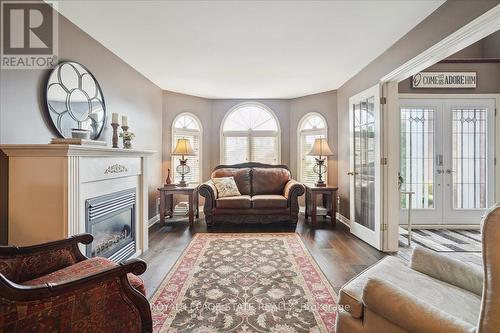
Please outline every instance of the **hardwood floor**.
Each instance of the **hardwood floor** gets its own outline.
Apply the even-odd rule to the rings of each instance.
[[[283,224],[257,225],[235,225],[231,224],[219,225],[208,230],[204,221],[203,217],[195,221],[195,226],[190,229],[186,218],[178,220],[170,225],[161,227],[157,224],[150,228],[149,234],[150,248],[148,252],[141,257],[148,263],[148,270],[141,276],[145,281],[148,299],[152,296],[170,270],[196,233],[205,232],[297,232],[336,292],[348,281],[362,271],[383,258],[386,254],[377,250],[350,234],[349,229],[339,221],[334,228],[328,218],[323,224],[321,217],[317,220],[321,223],[314,229],[304,223],[304,218],[301,214],[295,230]],[[443,254],[459,260],[482,266],[481,253],[447,252]],[[412,249],[416,245],[412,243],[412,247],[402,246],[396,255],[403,260],[409,261]]]
[[[196,233],[207,232],[297,232],[333,287],[336,292],[350,279],[385,256],[385,254],[376,250],[367,244],[351,235],[348,228],[339,221],[334,228],[329,220],[323,223],[321,218],[317,219],[321,224],[314,229],[305,224],[302,216],[295,230],[282,224],[260,225],[233,225],[229,224],[216,226],[208,231],[203,217],[196,221],[194,227],[190,229],[186,221],[178,222],[172,225],[161,227],[157,224],[150,228],[150,250],[141,257],[148,263],[148,270],[141,276],[145,281],[148,299],[152,296],[171,268],[175,263]]]

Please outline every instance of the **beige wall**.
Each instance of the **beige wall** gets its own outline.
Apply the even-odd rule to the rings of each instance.
[[[336,132],[337,128],[336,95],[335,91],[312,95],[289,100],[281,99],[272,100],[268,99],[259,100],[233,99],[208,99],[165,91],[163,95],[163,135],[164,139],[163,160],[163,176],[165,177],[171,162],[171,132],[172,122],[179,113],[190,112],[194,114],[201,120],[203,127],[203,167],[202,176],[204,180],[209,179],[212,169],[220,163],[220,127],[227,112],[240,103],[251,101],[263,104],[272,110],[279,120],[281,131],[281,163],[289,166],[294,176],[296,176],[297,154],[297,127],[302,116],[309,112],[319,112],[326,118],[328,123],[330,143],[333,150],[336,151],[337,143]],[[336,184],[336,156],[330,160],[329,179],[331,183]]]
[[[59,16],[59,55],[60,61],[69,60],[82,63],[94,74],[101,86],[104,95],[108,116],[113,112],[128,115],[131,130],[137,135],[133,143],[134,148],[158,151],[149,161],[149,218],[153,217],[156,213],[155,205],[157,194],[156,188],[161,184],[162,112],[162,92],[160,88],[151,82],[107,49],[62,16]],[[56,137],[56,133],[52,133],[46,121],[45,114],[46,110],[43,104],[43,95],[44,87],[49,71],[45,70],[7,70],[1,69],[0,82],[0,143],[4,144],[25,143],[49,143],[51,138]],[[109,125],[99,139],[111,142]]]
[[[497,5],[500,1],[478,1],[449,1],[445,3],[386,51],[338,89],[337,93],[338,127],[338,175],[339,193],[341,197],[340,213],[349,218],[349,177],[347,173],[349,169],[349,129],[348,125],[349,111],[348,98],[378,83],[382,77],[419,54],[488,10]]]
[[[500,58],[500,31],[496,31],[498,32],[494,33],[487,37],[483,39],[482,44],[482,57],[487,58]]]

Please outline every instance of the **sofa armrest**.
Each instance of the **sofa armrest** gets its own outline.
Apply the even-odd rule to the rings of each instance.
[[[410,263],[410,267],[415,270],[439,280],[469,291],[481,296],[482,294],[484,272],[480,267],[465,263],[449,257],[440,254],[422,247],[416,247],[413,251]]]
[[[0,318],[0,332],[7,328],[18,327],[29,327],[33,329],[43,326],[47,331],[59,331],[63,323],[66,331],[75,331],[80,329],[83,322],[93,322],[92,331],[111,332],[132,332],[137,333],[152,332],[152,325],[151,310],[147,299],[130,285],[127,275],[129,273],[140,275],[146,270],[146,263],[140,259],[131,259],[114,267],[105,269],[96,274],[61,283],[48,283],[36,286],[26,286],[13,283],[0,274],[0,305],[6,309],[0,315],[8,313],[8,317]],[[74,311],[67,312],[60,304],[70,308]],[[30,312],[30,317],[24,314]]]
[[[460,319],[446,313],[431,305],[421,301],[409,293],[385,281],[375,278],[369,278],[363,290],[363,302],[366,308],[370,310],[389,321],[406,330],[413,333],[471,333],[475,332],[476,328],[470,324]]]
[[[284,192],[283,194],[289,201],[292,199],[297,198],[302,195],[304,194],[305,190],[304,186],[302,184],[295,180],[291,179],[287,183],[284,188]]]
[[[304,194],[305,190],[304,186],[300,183],[292,179],[287,182],[285,186],[283,194],[287,200],[287,206],[289,207],[291,220],[293,224],[297,224],[298,218],[299,208],[298,197]]]
[[[216,188],[212,180],[210,180],[200,185],[198,190],[200,195],[205,198],[204,209],[205,220],[207,225],[211,225],[213,220],[212,215],[212,211],[215,206],[217,197],[218,197],[218,193]]]
[[[36,278],[74,264],[88,258],[80,252],[78,245],[79,243],[86,244],[90,244],[94,237],[90,234],[79,234],[68,238],[25,247],[9,246],[0,246],[0,263],[5,263],[4,268],[0,272],[7,278],[15,282],[19,283]]]
[[[200,185],[199,190],[200,195],[204,197],[209,200],[215,201],[216,200],[218,196],[218,192],[216,187],[212,180],[210,180]]]

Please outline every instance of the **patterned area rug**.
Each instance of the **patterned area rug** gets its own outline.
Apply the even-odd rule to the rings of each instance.
[[[164,332],[215,333],[219,332],[252,333],[261,332],[282,333],[309,332],[307,333],[334,332],[337,306],[336,302],[337,296],[302,242],[299,235],[292,233],[252,234],[226,234],[201,233],[196,235],[181,257],[151,299],[154,332]]]
[[[428,248],[437,252],[481,252],[481,235],[479,230],[430,229],[414,229],[412,232],[412,243]],[[407,246],[408,235],[407,231],[400,227],[399,245],[405,247]]]

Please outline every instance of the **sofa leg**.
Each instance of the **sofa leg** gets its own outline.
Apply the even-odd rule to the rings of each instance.
[[[210,228],[214,226],[214,224],[213,217],[210,215],[205,215],[205,221],[208,228]]]

